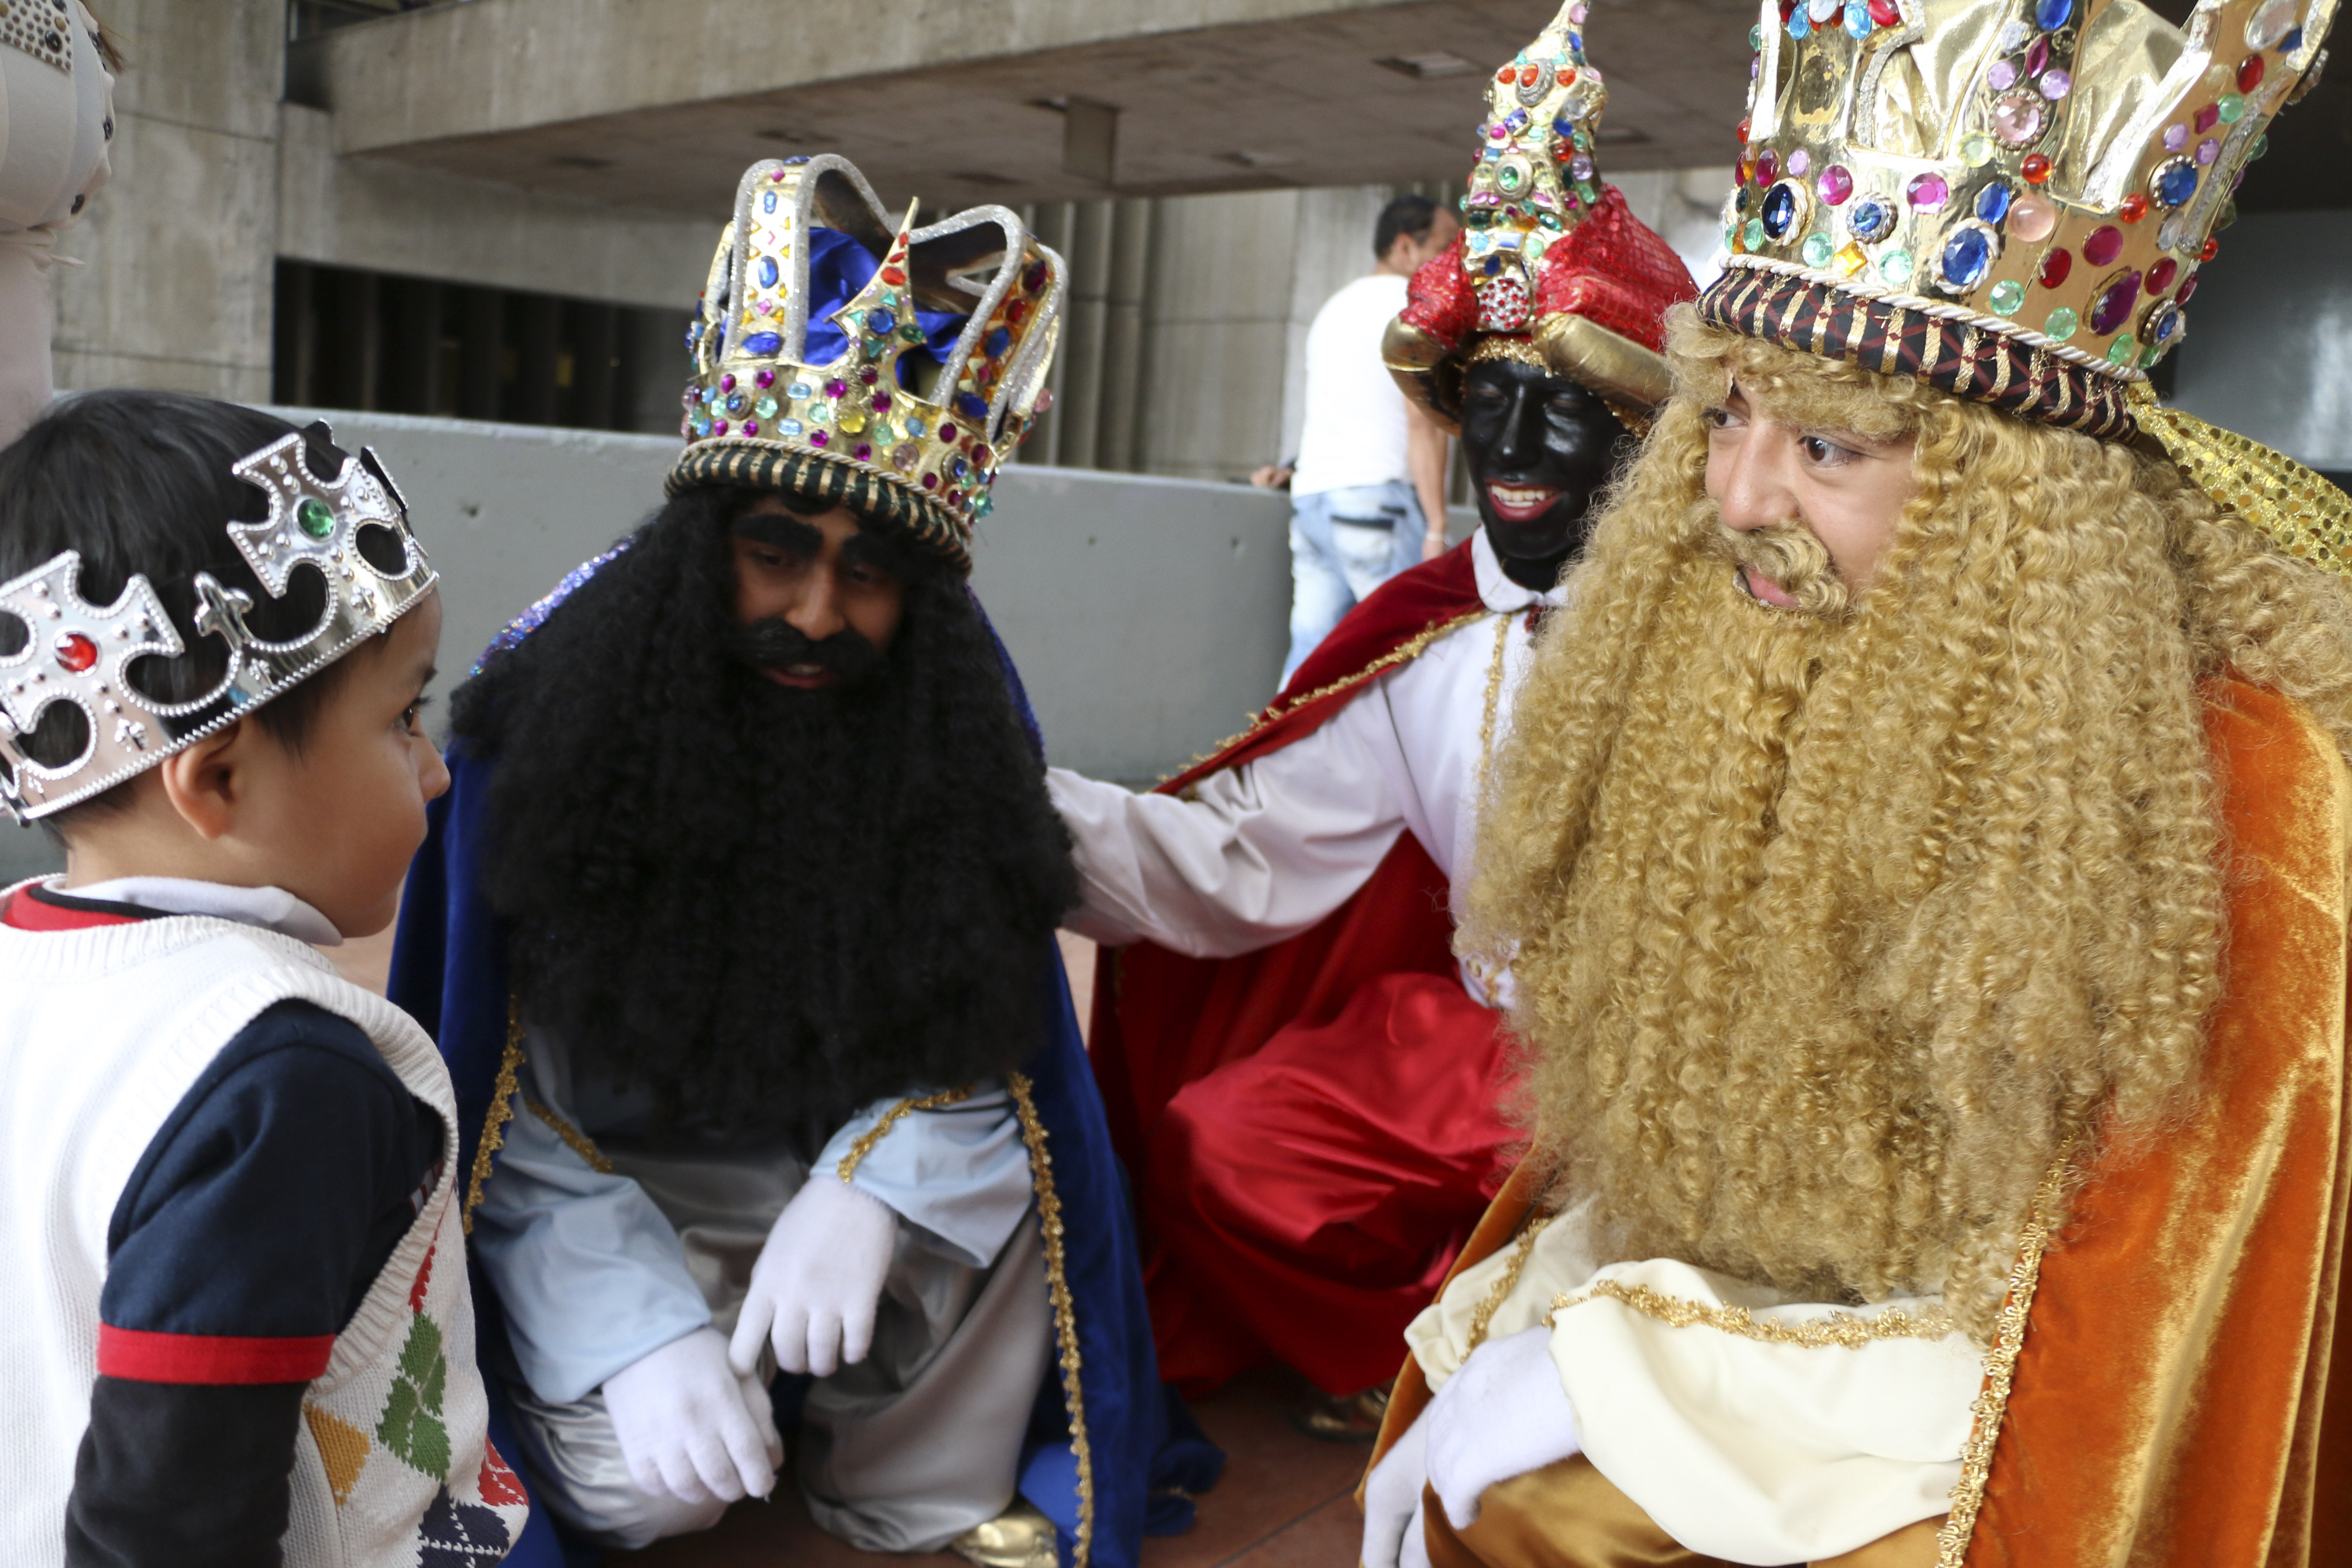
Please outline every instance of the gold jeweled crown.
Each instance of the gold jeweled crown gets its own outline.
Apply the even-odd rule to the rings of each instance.
[[[2212,233],[2234,216],[2230,196],[2274,116],[2315,69],[2336,0],[2199,0],[2184,29],[2172,26],[2136,0],[1764,0],[1738,181],[1724,213],[1730,268],[1775,271],[1995,333],[2112,384],[2088,393],[2121,410],[2120,392],[2181,341],[2200,264],[2216,252]]]
[[[1509,358],[1579,381],[1600,395],[1630,425],[1641,427],[1672,384],[1662,350],[1664,310],[1695,294],[1687,270],[1665,242],[1631,213],[1621,193],[1599,178],[1593,150],[1607,89],[1582,50],[1588,0],[1568,0],[1540,34],[1495,73],[1462,207],[1464,232],[1456,246],[1422,266],[1408,285],[1408,303],[1383,335],[1383,361],[1406,394],[1450,430],[1456,425],[1463,381],[1470,363]]]
[[[697,369],[685,395],[687,449],[673,467],[668,489],[731,483],[793,491],[904,527],[963,566],[972,525],[991,509],[990,487],[1000,464],[1047,404],[1045,383],[1058,336],[1065,266],[1008,208],[978,206],[922,228],[891,222],[867,182],[847,160],[832,154],[758,163],[745,172],[688,337]]]
[[[1581,29],[1590,7],[1583,0],[1572,0],[1527,47],[1497,71],[1488,89],[1489,114],[1481,127],[1477,154],[1461,205],[1464,222],[1463,263],[1478,304],[1477,330],[1491,333],[1525,331],[1533,314],[1542,257],[1551,245],[1591,216],[1602,199],[1593,156],[1595,133],[1608,98],[1603,79],[1583,57]]]

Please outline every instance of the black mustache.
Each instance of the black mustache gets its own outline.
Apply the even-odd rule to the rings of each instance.
[[[847,626],[823,641],[812,640],[782,618],[771,617],[746,625],[738,623],[729,627],[729,649],[736,658],[755,668],[782,670],[796,666],[814,666],[833,672],[845,686],[870,678],[881,670],[886,657],[855,628]]]

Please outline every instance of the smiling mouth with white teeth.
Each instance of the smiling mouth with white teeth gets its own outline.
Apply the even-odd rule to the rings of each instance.
[[[1493,511],[1498,517],[1510,521],[1530,521],[1549,510],[1562,493],[1559,488],[1540,488],[1511,486],[1491,481],[1486,487],[1486,494]]]
[[[799,689],[819,689],[833,685],[838,679],[837,672],[824,665],[811,663],[798,663],[782,668],[766,667],[760,672],[774,683]]]

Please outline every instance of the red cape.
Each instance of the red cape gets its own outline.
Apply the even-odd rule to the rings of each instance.
[[[1231,960],[1194,960],[1143,942],[1104,953],[1097,972],[1089,1047],[1117,1150],[1139,1180],[1148,1138],[1177,1090],[1223,1065],[1256,1051],[1276,1031],[1295,1024],[1315,1026],[1331,1022],[1360,987],[1384,974],[1404,972],[1454,974],[1447,878],[1409,832],[1402,835],[1365,886],[1316,926],[1299,935]],[[1383,584],[1343,619],[1247,730],[1160,786],[1160,793],[1181,795],[1202,778],[1279,750],[1322,726],[1371,679],[1409,661],[1446,633],[1485,613],[1468,542]]]

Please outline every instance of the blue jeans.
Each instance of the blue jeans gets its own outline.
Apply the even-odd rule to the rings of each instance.
[[[1289,621],[1291,644],[1280,680],[1286,686],[1298,667],[1355,605],[1391,577],[1420,563],[1425,520],[1411,485],[1402,481],[1294,496],[1290,542],[1293,559],[1294,598]]]

